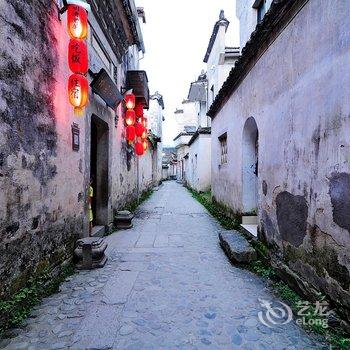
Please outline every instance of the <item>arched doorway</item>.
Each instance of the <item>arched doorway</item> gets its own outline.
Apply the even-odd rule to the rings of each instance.
[[[258,202],[258,134],[258,130],[255,118],[251,117],[247,119],[243,130],[242,147],[242,196],[243,212],[248,213],[257,212]]]

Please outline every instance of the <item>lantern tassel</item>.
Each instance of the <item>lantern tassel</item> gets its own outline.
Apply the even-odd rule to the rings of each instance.
[[[74,109],[74,114],[77,116],[83,116],[84,112],[84,108],[76,107]]]

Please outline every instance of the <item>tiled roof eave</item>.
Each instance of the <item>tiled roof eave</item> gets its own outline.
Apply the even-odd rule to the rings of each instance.
[[[273,1],[269,10],[264,17],[263,21],[257,25],[256,29],[251,35],[250,39],[242,50],[241,57],[236,61],[235,65],[231,70],[227,79],[221,88],[214,101],[206,114],[213,119],[219,112],[258,60],[264,53],[273,40],[279,35],[290,21],[304,6],[309,0],[273,0]]]

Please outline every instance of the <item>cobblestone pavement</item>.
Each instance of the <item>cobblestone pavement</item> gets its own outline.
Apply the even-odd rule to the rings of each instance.
[[[326,345],[300,328],[293,322],[273,328],[269,328],[259,323],[257,315],[261,308],[257,298],[270,300],[275,299],[262,280],[250,272],[231,266],[218,244],[217,231],[221,229],[216,222],[201,205],[197,203],[183,187],[174,182],[167,182],[140,208],[132,230],[120,231],[108,237],[108,263],[103,269],[77,273],[61,285],[60,292],[46,299],[35,308],[23,329],[14,330],[14,337],[1,343],[9,349],[190,349],[327,349]]]

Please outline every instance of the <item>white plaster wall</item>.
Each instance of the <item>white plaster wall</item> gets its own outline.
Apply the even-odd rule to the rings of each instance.
[[[189,186],[196,190],[204,192],[209,190],[211,186],[211,170],[210,172],[211,164],[211,135],[207,134],[200,134],[197,139],[193,142],[189,148],[189,159],[188,180]]]
[[[189,148],[189,165],[188,182],[189,186],[196,190],[198,190],[199,180],[199,171],[198,166],[200,154],[199,140],[197,137],[196,141],[191,144]]]
[[[162,139],[163,112],[162,108],[159,103],[157,99],[151,99],[149,109],[147,113],[149,120],[149,126],[152,133],[156,135]],[[154,151],[153,156],[152,164],[153,168],[153,180],[155,186],[161,181],[162,177],[162,157],[163,149],[162,142],[158,142]]]
[[[283,191],[307,197],[309,210],[308,223],[319,227],[323,232],[327,232],[339,245],[350,245],[350,235],[332,221],[332,207],[329,194],[329,180],[334,172],[350,173],[350,162],[345,150],[349,150],[350,110],[350,76],[347,71],[350,64],[350,35],[347,19],[350,8],[350,2],[340,1],[321,0],[309,2],[266,51],[212,122],[212,185],[215,198],[238,212],[242,211],[242,134],[245,121],[251,116],[255,117],[259,132],[259,216],[264,209],[270,216],[276,227],[276,195]],[[218,136],[227,131],[228,141],[228,164],[220,167],[220,151]],[[267,182],[267,196],[262,193],[262,180]]]
[[[208,106],[212,105],[213,99],[211,89],[214,85],[214,97],[216,96],[223,83],[223,78],[220,72],[221,68],[219,64],[220,59],[220,55],[225,52],[225,41],[226,27],[222,25],[219,28],[215,41],[208,59],[207,66],[208,91]]]
[[[198,169],[199,173],[199,178],[198,191],[208,191],[211,187],[211,170],[210,172],[211,164],[211,134],[200,134],[199,137],[199,142],[200,152]]]
[[[255,1],[256,0],[236,0],[236,14],[240,22],[240,46],[242,49],[250,38],[251,33],[254,31],[257,24],[257,9],[252,7]],[[271,4],[273,0],[267,0],[267,8],[270,8]]]
[[[182,181],[187,181],[187,177],[188,171],[186,161],[184,158],[187,153],[189,153],[189,148],[186,143],[178,147],[177,148],[177,163],[176,172],[177,180]],[[182,170],[184,171],[182,174]]]
[[[141,193],[146,190],[153,187],[153,181],[152,160],[152,155],[154,151],[151,147],[150,145],[148,149],[142,156],[139,157],[139,185],[140,193]]]
[[[177,132],[179,133],[183,131],[184,131],[184,126],[196,126],[197,124],[197,117],[196,104],[193,102],[184,101],[181,106],[181,109],[183,109],[183,113],[176,113],[174,114],[177,126]]]

